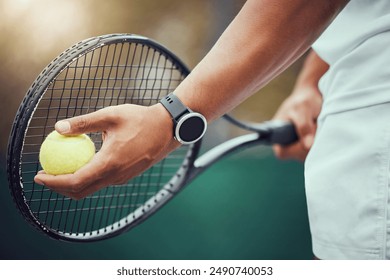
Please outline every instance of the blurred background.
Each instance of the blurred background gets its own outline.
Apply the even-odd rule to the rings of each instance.
[[[164,0],[160,1],[144,0],[66,0],[0,0],[0,203],[0,259],[311,259],[312,255],[303,179],[303,167],[301,163],[275,160],[270,148],[253,148],[223,160],[207,171],[151,219],[128,233],[110,240],[87,244],[75,244],[56,241],[43,236],[23,221],[12,201],[8,188],[6,172],[6,152],[9,132],[18,107],[29,87],[36,77],[49,62],[64,50],[75,43],[86,38],[109,33],[133,33],[143,35],[158,41],[174,52],[192,69],[208,51],[245,2],[241,0]],[[298,61],[263,89],[234,110],[233,115],[245,120],[258,121],[270,119],[284,98],[289,95],[302,62]],[[239,133],[219,121],[214,123],[206,138],[205,148]]]

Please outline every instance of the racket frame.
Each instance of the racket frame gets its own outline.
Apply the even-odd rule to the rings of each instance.
[[[101,240],[116,236],[136,226],[146,219],[164,205],[174,196],[172,190],[175,182],[181,181],[189,170],[186,166],[190,166],[197,156],[199,152],[201,144],[201,140],[189,146],[188,150],[183,163],[181,167],[171,180],[143,205],[119,221],[114,224],[85,234],[67,233],[51,229],[41,222],[32,212],[27,202],[24,192],[22,176],[22,160],[24,140],[32,117],[40,101],[54,80],[70,65],[76,60],[90,52],[106,45],[126,42],[145,45],[157,50],[171,61],[181,72],[186,77],[190,72],[187,66],[173,53],[165,47],[153,40],[143,36],[132,34],[121,34],[119,33],[100,36],[87,39],[80,42],[67,49],[46,66],[30,87],[25,96],[16,114],[8,141],[7,158],[7,172],[10,192],[14,202],[25,220],[39,231],[46,234],[53,239],[66,241],[81,242]]]
[[[7,154],[7,169],[10,191],[17,207],[27,222],[53,239],[74,242],[88,242],[107,239],[121,234],[142,223],[164,205],[197,176],[220,159],[238,150],[260,144],[280,144],[284,145],[294,142],[297,138],[293,125],[285,122],[268,122],[261,124],[248,124],[237,120],[228,115],[224,115],[225,119],[235,125],[247,130],[257,132],[234,138],[215,147],[198,158],[202,140],[188,146],[188,150],[181,166],[173,177],[154,195],[145,202],[142,206],[113,224],[84,234],[76,233],[67,233],[49,228],[36,218],[29,206],[24,195],[21,164],[24,140],[32,117],[40,101],[55,78],[72,63],[80,57],[96,49],[109,44],[125,42],[137,43],[150,46],[151,48],[156,49],[166,56],[181,71],[184,76],[188,75],[190,71],[178,57],[166,48],[153,40],[142,36],[129,34],[109,34],[84,40],[68,49],[52,61],[41,73],[30,87],[17,112],[10,135]]]

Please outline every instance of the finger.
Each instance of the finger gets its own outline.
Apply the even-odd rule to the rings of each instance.
[[[297,133],[300,139],[302,139],[314,129],[312,129],[313,123],[313,121],[306,117],[307,118],[300,116],[295,116],[295,114],[292,118],[292,122],[293,122],[297,131]]]
[[[291,118],[291,120],[294,124],[301,143],[306,150],[310,149],[314,141],[314,137],[316,130],[316,124],[315,120],[310,117],[310,115],[304,114],[296,115],[298,114],[293,114]]]
[[[103,152],[99,151],[92,159],[91,161],[73,174],[56,175],[56,176],[48,174],[43,173],[39,173],[35,176],[34,181],[39,184],[46,186],[51,189],[57,192],[62,193],[68,193],[76,195],[82,193],[88,192],[84,189],[90,188],[94,191],[103,187],[109,185],[107,178],[108,178],[107,173],[108,173],[106,161],[107,156]],[[90,186],[97,186],[93,188]]]
[[[273,146],[273,150],[276,157],[283,160],[290,159],[294,159],[302,161],[304,161],[308,153],[308,150],[303,147],[301,142],[299,142],[288,146],[274,145]]]
[[[95,183],[92,185],[88,186],[82,190],[77,192],[72,192],[60,190],[55,190],[55,192],[67,197],[71,198],[75,200],[79,200],[85,198],[90,195],[91,195],[100,190],[107,185],[104,184],[102,183],[97,184]]]
[[[305,148],[305,149],[309,150],[313,144],[314,142],[315,132],[312,132],[307,134],[302,138],[302,142]]]
[[[58,176],[44,174],[46,176],[38,176],[38,175],[34,178],[35,182],[48,188],[55,192],[67,197],[77,200],[84,198],[98,191],[107,185],[104,181],[94,181],[82,188],[72,188],[72,183],[74,179],[71,176],[75,174],[57,175]],[[62,181],[67,182],[66,188],[59,185],[62,184]],[[52,180],[54,176],[56,180],[61,180],[56,183]]]
[[[64,135],[71,135],[87,133],[91,132],[104,131],[115,123],[115,117],[113,113],[112,107],[107,107],[100,110],[87,114],[78,116],[57,122],[55,125],[57,132]]]

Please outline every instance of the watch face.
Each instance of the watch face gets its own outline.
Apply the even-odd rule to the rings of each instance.
[[[207,124],[205,118],[201,115],[197,113],[191,113],[184,116],[178,123],[176,129],[176,137],[181,143],[188,144],[195,142],[201,138],[205,134]]]

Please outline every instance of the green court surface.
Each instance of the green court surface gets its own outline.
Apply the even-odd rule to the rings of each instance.
[[[257,156],[256,147],[232,156],[217,163],[193,182],[174,199],[153,217],[131,231],[109,240],[81,244],[62,242],[50,239],[38,232],[25,222],[15,207],[9,194],[5,171],[5,162],[1,156],[0,181],[0,212],[2,224],[0,228],[0,259],[182,259],[312,259],[311,244],[303,182],[303,165],[296,162],[282,162],[275,159],[269,149],[263,156]]]

